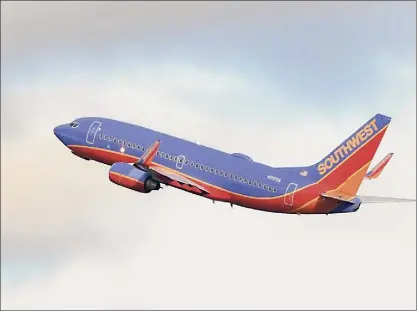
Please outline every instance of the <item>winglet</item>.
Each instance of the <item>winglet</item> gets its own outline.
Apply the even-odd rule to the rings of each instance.
[[[153,159],[157,152],[161,142],[160,141],[159,139],[152,144],[142,156],[137,163],[134,163],[137,165],[146,167],[150,165],[153,160]]]
[[[394,153],[390,153],[382,159],[379,163],[368,172],[366,173],[365,178],[368,179],[374,179],[378,177],[381,173],[392,157]]]

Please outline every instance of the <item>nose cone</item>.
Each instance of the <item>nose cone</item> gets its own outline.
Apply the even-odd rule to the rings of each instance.
[[[66,145],[66,141],[68,137],[68,133],[66,133],[68,130],[66,125],[60,125],[56,127],[55,127],[53,131],[56,136],[62,143]]]

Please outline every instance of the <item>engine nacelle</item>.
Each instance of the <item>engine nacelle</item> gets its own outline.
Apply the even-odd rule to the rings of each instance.
[[[154,190],[160,190],[160,182],[153,180],[150,174],[139,169],[127,163],[117,162],[112,165],[109,171],[109,179],[114,183],[129,189],[144,193],[148,193]]]

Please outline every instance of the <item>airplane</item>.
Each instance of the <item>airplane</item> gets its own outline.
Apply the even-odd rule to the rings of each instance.
[[[253,161],[251,157],[241,153],[228,153],[151,129],[120,121],[99,117],[83,117],[54,128],[54,134],[75,155],[86,160],[93,160],[110,166],[109,173],[110,181],[120,186],[145,194],[160,190],[164,184],[212,200],[252,209],[269,212],[292,214],[335,214],[356,212],[363,203],[404,202],[417,201],[413,199],[368,196],[362,196],[357,194],[362,182],[369,179],[376,179],[393,156],[389,154],[372,169],[367,171],[391,120],[388,116],[376,114],[320,161],[310,166],[290,167],[274,167]]]

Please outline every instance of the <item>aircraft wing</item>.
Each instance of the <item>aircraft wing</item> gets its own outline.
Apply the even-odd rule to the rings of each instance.
[[[158,140],[152,144],[138,161],[133,165],[138,169],[149,172],[152,176],[152,177],[161,182],[175,181],[183,185],[187,185],[191,187],[194,187],[205,193],[210,193],[202,186],[180,175],[175,173],[175,171],[169,170],[152,164],[153,159],[157,153],[161,142]]]
[[[359,197],[362,201],[364,203],[387,203],[392,202],[390,203],[399,202],[416,202],[416,199],[398,198],[389,197],[369,196],[362,196],[360,195]]]
[[[170,170],[165,169],[160,167],[150,166],[149,171],[156,179],[161,180],[160,176],[167,178],[172,181],[175,181],[183,185],[187,185],[191,187],[194,187],[205,193],[209,193],[209,191],[202,186]]]
[[[379,163],[368,172],[366,174],[364,178],[367,179],[374,179],[378,177],[381,173],[392,157],[394,153],[390,153],[382,159]]]

